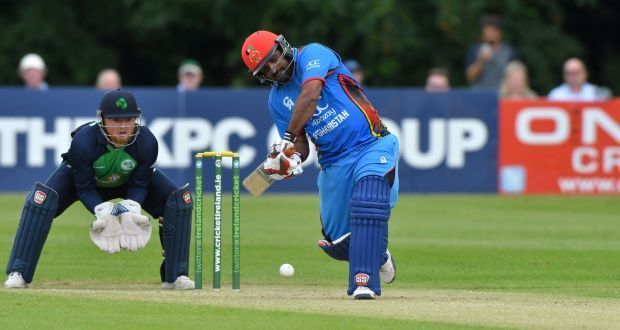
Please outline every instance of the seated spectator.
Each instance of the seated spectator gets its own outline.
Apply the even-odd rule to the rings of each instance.
[[[465,71],[467,80],[473,88],[482,89],[489,89],[498,90],[504,69],[510,61],[517,59],[516,51],[506,42],[503,42],[501,20],[498,16],[489,15],[482,18],[481,23],[481,36],[480,41],[473,44],[469,47],[465,60]]]
[[[96,84],[96,88],[103,91],[109,91],[119,89],[122,87],[122,83],[120,75],[117,70],[108,68],[101,70],[97,77]]]
[[[359,83],[361,86],[364,82],[364,75],[363,70],[360,64],[356,60],[350,59],[345,61],[344,60],[344,64],[349,70],[353,76]]]
[[[200,65],[196,60],[189,59],[182,62],[178,70],[178,78],[179,82],[177,86],[177,92],[184,92],[197,90],[199,88],[203,78],[203,74],[202,69]]]
[[[444,68],[438,67],[430,69],[428,74],[425,86],[425,90],[428,92],[446,92],[450,90],[449,78],[448,71]]]
[[[555,88],[549,93],[548,98],[550,100],[565,101],[592,101],[603,100],[609,97],[609,92],[605,93],[606,89],[598,87],[587,82],[588,74],[585,66],[582,60],[578,58],[570,58],[565,63],[563,68],[564,82],[563,84]]]
[[[47,69],[42,57],[40,55],[33,53],[24,55],[20,61],[18,71],[21,78],[24,83],[26,88],[33,90],[40,91],[46,91],[48,88],[48,84],[44,81],[47,73]]]
[[[502,81],[500,88],[500,98],[505,99],[532,99],[537,98],[537,94],[530,88],[527,69],[523,63],[519,61],[512,61],[505,68]]]

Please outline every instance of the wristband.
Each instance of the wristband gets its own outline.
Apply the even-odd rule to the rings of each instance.
[[[296,143],[295,142],[297,138],[297,135],[294,133],[287,130],[284,134],[284,138],[283,139],[292,143]]]

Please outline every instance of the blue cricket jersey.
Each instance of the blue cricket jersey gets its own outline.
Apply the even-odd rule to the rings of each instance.
[[[388,133],[377,112],[365,96],[360,84],[355,80],[349,70],[343,64],[338,54],[326,46],[317,43],[313,43],[301,48],[293,48],[294,54],[294,72],[290,82],[282,86],[273,86],[269,98],[268,105],[281,138],[288,127],[294,107],[294,103],[301,92],[302,86],[305,82],[312,80],[322,80],[323,88],[312,118],[305,126],[305,131],[317,148],[319,162],[323,168],[359,148],[362,148]]]

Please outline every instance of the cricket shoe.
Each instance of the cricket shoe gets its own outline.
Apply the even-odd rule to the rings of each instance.
[[[25,288],[28,286],[27,285],[20,272],[11,272],[8,277],[8,279],[4,282],[6,288]]]
[[[365,286],[358,286],[353,293],[353,295],[354,299],[359,300],[373,300],[377,297],[376,296],[375,292]]]
[[[396,275],[396,266],[393,258],[389,250],[386,250],[387,257],[388,257],[385,263],[381,266],[380,271],[380,277],[381,281],[387,284],[391,284],[395,279]]]
[[[173,283],[163,282],[162,283],[162,288],[165,289],[184,290],[188,290],[195,289],[195,283],[189,277],[182,275],[180,275]]]

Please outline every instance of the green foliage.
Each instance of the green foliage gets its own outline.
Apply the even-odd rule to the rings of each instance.
[[[505,40],[514,46],[529,69],[532,86],[542,96],[561,82],[561,65],[570,56],[582,56],[590,69],[592,82],[620,90],[620,60],[617,56],[620,45],[613,42],[618,25],[615,15],[620,9],[620,3],[595,0],[554,1],[424,0],[339,0],[319,2],[310,0],[236,1],[219,0],[139,1],[132,0],[82,1],[4,0],[0,17],[0,84],[19,84],[15,69],[20,57],[27,52],[39,52],[45,59],[50,69],[48,80],[53,85],[92,85],[98,71],[106,67],[115,67],[121,71],[125,83],[131,85],[175,85],[176,69],[184,58],[195,58],[204,66],[205,85],[228,86],[255,86],[255,82],[249,79],[239,57],[239,49],[245,37],[257,29],[268,29],[284,34],[295,46],[318,41],[336,50],[345,58],[355,58],[364,66],[368,86],[419,86],[423,84],[428,70],[435,65],[449,68],[453,86],[465,86],[464,57],[469,45],[477,40],[480,32],[479,18],[488,12],[503,16]]]

